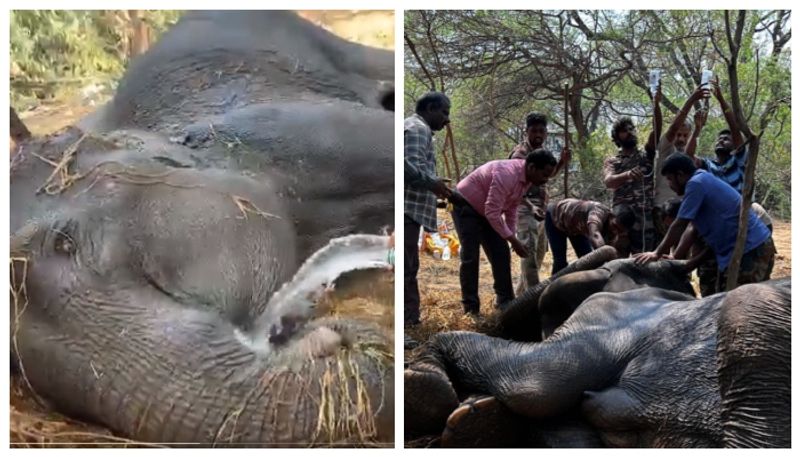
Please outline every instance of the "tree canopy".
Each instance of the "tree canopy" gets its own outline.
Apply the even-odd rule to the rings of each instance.
[[[79,87],[92,83],[112,85],[122,74],[129,60],[145,50],[165,30],[179,18],[180,11],[106,10],[78,11],[74,10],[12,10],[10,14],[11,98],[13,107],[23,108],[37,104],[39,100],[51,98],[62,92],[76,91]]]
[[[745,119],[757,135],[763,130],[756,184],[756,199],[781,218],[790,219],[791,101],[790,92],[791,52],[791,11],[752,11],[731,15],[723,11],[407,11],[405,17],[405,107],[410,113],[415,99],[434,85],[437,90],[444,90],[454,103],[451,112],[452,126],[462,174],[489,160],[504,158],[523,134],[525,114],[534,110],[547,114],[552,138],[564,130],[564,84],[569,85],[569,130],[578,182],[570,187],[572,196],[607,200],[599,177],[603,159],[616,151],[610,139],[610,126],[619,115],[629,115],[639,124],[642,139],[652,130],[653,105],[649,96],[648,73],[655,68],[661,71],[665,131],[675,114],[699,84],[704,68],[718,76],[726,99],[731,100],[729,35],[734,34],[733,21],[741,20],[740,35],[730,37],[738,46],[735,84]],[[708,120],[696,147],[700,156],[713,155],[713,143],[719,130],[726,126],[722,112],[712,99]]]

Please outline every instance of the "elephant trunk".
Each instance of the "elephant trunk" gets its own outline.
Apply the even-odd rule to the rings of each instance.
[[[549,278],[529,288],[522,294],[513,300],[502,313],[496,326],[489,334],[518,341],[541,341],[541,325],[538,307],[539,299],[546,288],[557,278],[575,272],[597,268],[609,261],[618,258],[618,253],[614,247],[608,245],[600,248],[573,262]]]
[[[598,349],[593,357],[586,358],[586,348],[581,344],[572,344],[562,341],[549,341],[541,343],[520,343],[468,332],[449,332],[436,335],[424,347],[425,354],[410,365],[404,375],[406,424],[425,424],[429,433],[443,431],[448,416],[457,405],[456,390],[461,398],[471,394],[491,394],[515,413],[532,418],[550,417],[565,413],[578,404],[585,390],[600,388],[618,368],[608,361],[613,357],[603,352],[599,345],[591,347]],[[575,360],[583,360],[579,365]]]
[[[89,291],[74,297],[61,314],[62,326],[58,339],[42,338],[40,329],[20,324],[15,355],[25,363],[26,374],[35,392],[46,393],[60,411],[96,422],[136,441],[211,445],[302,446],[340,444],[377,444],[391,441],[393,430],[393,373],[390,342],[375,325],[333,319],[308,323],[307,329],[290,344],[265,357],[255,353],[237,339],[235,327],[214,313],[175,305],[156,290]],[[337,346],[318,353],[319,346],[308,344],[320,329],[330,329],[343,336]],[[74,317],[89,312],[98,318],[88,322]],[[125,307],[113,305],[124,299]],[[21,319],[32,318],[26,312]]]

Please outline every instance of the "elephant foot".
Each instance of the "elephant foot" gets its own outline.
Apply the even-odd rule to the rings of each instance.
[[[405,431],[411,436],[415,436],[427,434],[440,434],[444,428],[448,416],[458,406],[459,402],[453,387],[445,374],[435,369],[420,369],[407,369],[404,373],[404,384],[405,398],[404,403]]]
[[[520,420],[504,405],[494,397],[470,397],[449,416],[441,441],[442,447],[510,447],[519,445],[522,431]]]

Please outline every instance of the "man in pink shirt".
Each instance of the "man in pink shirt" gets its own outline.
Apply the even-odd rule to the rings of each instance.
[[[497,307],[501,308],[514,297],[512,283],[509,244],[520,257],[526,257],[528,253],[522,242],[515,236],[517,209],[529,186],[546,184],[556,165],[555,157],[546,149],[538,149],[528,154],[524,161],[519,159],[491,161],[479,167],[459,182],[451,200],[455,203],[452,215],[461,244],[460,280],[464,312],[478,315],[480,308],[478,290],[480,246],[482,246],[492,268]]]

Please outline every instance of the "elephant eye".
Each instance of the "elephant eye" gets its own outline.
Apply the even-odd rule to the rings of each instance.
[[[61,231],[57,231],[55,235],[53,248],[56,252],[61,254],[70,255],[74,254],[76,249],[76,245],[72,237],[71,237],[65,232]]]

